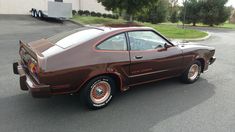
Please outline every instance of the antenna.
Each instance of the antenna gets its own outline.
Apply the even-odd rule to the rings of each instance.
[[[184,34],[183,43],[185,39],[186,41],[185,37],[187,37],[185,35],[186,31],[185,26],[186,18],[187,4],[187,0],[184,0],[184,15],[183,24]]]

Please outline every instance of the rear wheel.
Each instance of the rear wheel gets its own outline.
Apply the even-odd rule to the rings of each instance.
[[[193,64],[192,63],[188,69],[187,67],[187,69],[181,76],[181,81],[188,84],[193,83],[199,79],[201,72],[201,62],[196,60]]]
[[[82,94],[83,94],[85,103],[89,109],[99,109],[104,107],[108,105],[108,104],[111,100],[115,92],[116,86],[115,87],[115,82],[111,77],[105,76],[99,76],[89,81],[85,87]]]

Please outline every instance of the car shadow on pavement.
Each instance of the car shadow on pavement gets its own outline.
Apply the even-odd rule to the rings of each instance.
[[[49,125],[51,128],[55,127],[60,130],[70,129],[72,127],[78,128],[82,131],[94,131],[92,130],[103,131],[101,126],[108,125],[104,131],[112,131],[116,130],[125,131],[149,131],[154,126],[160,122],[168,118],[179,114],[192,108],[197,105],[198,105],[212,97],[215,93],[215,86],[211,84],[205,79],[201,78],[196,83],[187,85],[179,82],[178,79],[171,79],[149,84],[134,87],[125,93],[119,93],[114,99],[106,108],[94,111],[87,110],[82,104],[78,96],[57,96],[47,99],[35,99],[26,93],[0,99],[1,108],[0,111],[2,119],[8,119],[0,122],[0,128],[5,127],[10,124],[15,125],[19,127],[27,125],[35,126],[40,126],[40,131],[47,130]],[[8,131],[14,129],[9,127]],[[24,131],[26,128],[22,128]]]

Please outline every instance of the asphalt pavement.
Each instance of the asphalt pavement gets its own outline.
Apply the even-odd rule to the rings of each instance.
[[[81,103],[78,96],[63,95],[45,99],[37,99],[33,98],[26,92],[20,90],[18,76],[14,75],[12,71],[12,62],[17,61],[19,57],[18,54],[18,41],[22,40],[26,42],[48,37],[59,32],[80,27],[70,22],[61,23],[49,22],[38,20],[29,16],[0,16],[0,132],[235,132],[235,31],[231,30],[211,29],[199,29],[206,30],[211,33],[211,38],[205,41],[197,42],[201,44],[215,47],[217,60],[213,65],[209,67],[209,71],[201,75],[203,76],[195,83],[187,85],[179,82],[178,79],[171,79],[154,83],[134,87],[128,91],[117,95],[107,108],[95,111],[88,111]]]

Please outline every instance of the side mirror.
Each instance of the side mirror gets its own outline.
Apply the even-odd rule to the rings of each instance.
[[[172,46],[167,43],[164,44],[165,49],[167,49],[171,47]]]

